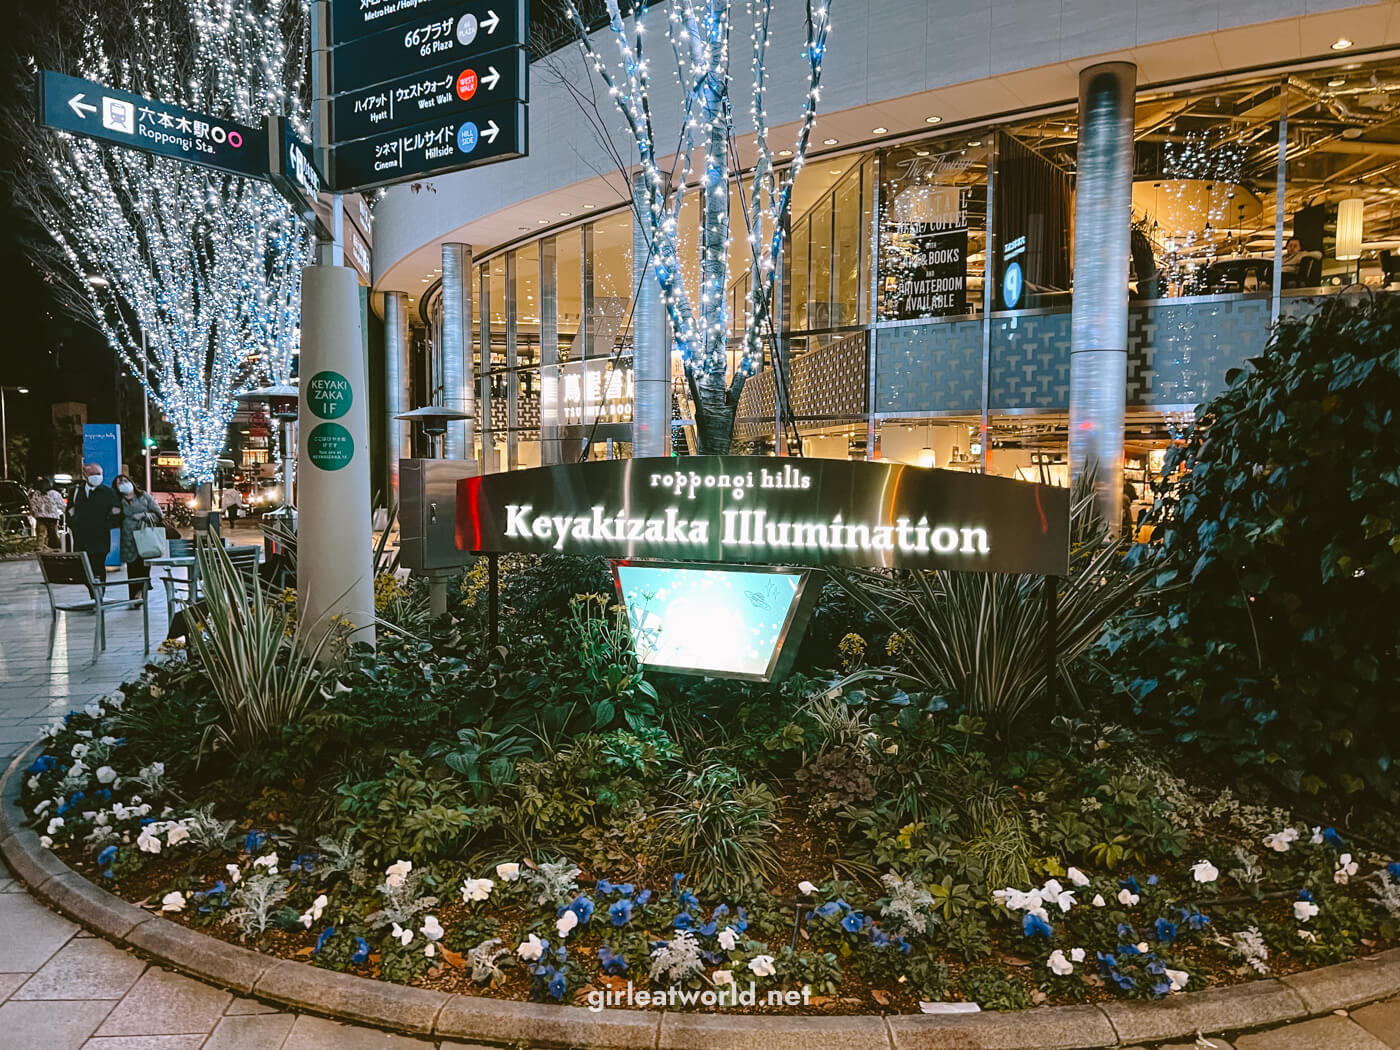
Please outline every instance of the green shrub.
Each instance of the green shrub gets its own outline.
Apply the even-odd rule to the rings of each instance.
[[[1180,484],[1160,498],[1147,520],[1155,529],[1151,544],[1134,549],[1133,559],[1153,573],[1154,593],[1119,625],[1110,643],[1123,679],[1136,698],[1139,718],[1169,728],[1179,742],[1231,761],[1263,767],[1296,790],[1343,793],[1369,788],[1393,803],[1400,795],[1395,761],[1400,753],[1400,722],[1393,717],[1391,692],[1400,675],[1400,620],[1392,612],[1400,579],[1400,302],[1384,295],[1359,306],[1336,301],[1304,321],[1285,320],[1253,368],[1230,375],[1229,390],[1197,409],[1198,425],[1167,460],[1168,473],[1184,470]]]
[[[774,845],[778,799],[766,785],[750,781],[732,767],[714,763],[679,775],[670,787],[671,803],[657,810],[658,832],[678,865],[676,870],[688,872],[698,891],[732,893],[737,889],[750,888],[775,874],[779,860]]]

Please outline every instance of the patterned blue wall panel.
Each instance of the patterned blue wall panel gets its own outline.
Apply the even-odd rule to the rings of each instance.
[[[1061,312],[992,319],[991,335],[989,408],[993,413],[1015,409],[1036,409],[1048,411],[1064,411],[1069,403],[1070,345],[1070,312]]]
[[[1168,301],[1129,310],[1128,403],[1138,405],[1197,405],[1225,389],[1225,373],[1263,352],[1269,336],[1271,304],[1267,297],[1175,303]]]
[[[876,413],[939,411],[954,412],[979,412],[981,403],[982,325],[980,319],[945,323],[880,328],[875,331]]]

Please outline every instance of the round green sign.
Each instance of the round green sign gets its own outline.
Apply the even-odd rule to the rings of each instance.
[[[315,416],[322,419],[337,419],[347,414],[353,401],[353,392],[349,380],[335,371],[326,370],[318,373],[307,383],[306,394],[308,407]]]
[[[348,430],[338,423],[323,423],[316,426],[310,433],[307,440],[308,457],[313,465],[323,470],[334,471],[349,465],[353,458],[355,449],[354,439]]]

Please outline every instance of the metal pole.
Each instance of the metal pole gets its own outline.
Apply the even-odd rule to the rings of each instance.
[[[1280,107],[1278,159],[1276,174],[1276,197],[1271,314],[1271,325],[1277,325],[1281,312],[1283,234],[1286,208],[1285,197],[1287,166],[1288,85],[1286,78],[1280,85]]]
[[[145,459],[145,490],[150,493],[152,484],[152,448],[150,422],[149,361],[147,346],[147,335],[143,326],[142,333],[143,369],[145,381],[143,392],[144,426],[143,441],[143,448]]]
[[[559,397],[557,249],[556,238],[550,237],[540,241],[539,252],[540,412],[540,464],[546,466],[562,463],[559,435]]]
[[[441,250],[442,276],[442,315],[440,344],[443,380],[442,406],[472,415],[475,403],[471,345],[472,299],[470,284],[473,254],[470,244],[444,243]],[[447,424],[443,456],[449,459],[469,459],[473,457],[473,420],[469,418],[459,423],[454,421]]]
[[[390,502],[397,503],[399,492],[399,460],[411,456],[409,424],[396,418],[409,410],[409,356],[406,294],[399,292],[388,292],[385,296],[385,363],[387,462]]]
[[[0,474],[3,478],[8,479],[8,447],[7,420],[5,408],[5,398],[6,388],[0,386],[0,463],[3,463],[3,470]]]
[[[1079,127],[1072,320],[1069,449],[1072,482],[1089,475],[1094,478],[1094,504],[1112,539],[1120,533],[1127,373],[1128,297],[1127,278],[1130,252],[1136,65],[1112,61],[1087,68],[1080,75]]]
[[[633,408],[632,437],[634,458],[669,456],[671,408],[671,354],[667,339],[666,316],[643,215],[649,203],[644,174],[638,173],[633,182],[634,209],[632,215],[632,264],[631,283],[637,294],[633,324]]]
[[[995,300],[994,279],[994,209],[996,174],[995,169],[998,156],[998,132],[993,132],[988,145],[987,164],[987,190],[984,256],[984,295],[983,300],[981,401],[980,406],[980,468],[983,475],[987,473],[988,466],[991,326],[991,315]]]

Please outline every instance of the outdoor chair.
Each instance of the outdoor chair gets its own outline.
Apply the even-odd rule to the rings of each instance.
[[[43,580],[50,604],[52,620],[50,629],[48,656],[52,659],[59,613],[76,613],[93,614],[95,618],[93,663],[106,647],[105,618],[108,610],[140,608],[142,612],[145,652],[149,654],[149,578],[124,579],[108,583],[99,582],[95,577],[85,552],[71,553],[39,553],[39,559]],[[126,587],[140,584],[140,596],[108,599],[105,592],[111,587]],[[83,588],[87,597],[75,600],[61,600],[55,592],[56,587]]]

